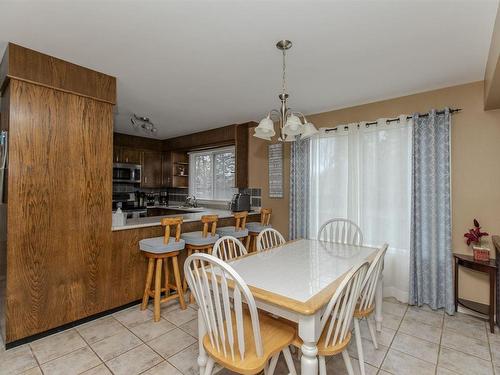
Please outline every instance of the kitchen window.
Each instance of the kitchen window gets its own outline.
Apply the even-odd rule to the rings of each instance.
[[[190,167],[189,176],[189,194],[194,196],[198,199],[205,200],[226,201],[230,201],[234,192],[235,178],[235,150],[234,146],[189,153],[189,163]]]

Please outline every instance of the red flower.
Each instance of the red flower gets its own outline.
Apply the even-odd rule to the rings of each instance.
[[[485,232],[481,232],[481,228],[479,222],[475,219],[473,220],[474,228],[470,229],[469,232],[464,234],[464,236],[467,240],[466,241],[467,245],[469,245],[473,243],[479,244],[481,240],[481,237],[486,236],[490,235],[489,234]]]

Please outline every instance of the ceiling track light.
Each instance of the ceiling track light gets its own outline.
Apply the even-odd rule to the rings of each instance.
[[[152,122],[149,117],[141,116],[139,116],[135,114],[133,114],[133,115],[130,119],[131,123],[135,129],[141,129],[146,132],[150,133],[154,133],[153,134],[157,132],[157,128],[156,127]]]
[[[278,140],[284,142],[294,142],[300,134],[301,139],[308,138],[317,133],[318,131],[312,123],[308,122],[305,116],[301,112],[293,111],[288,107],[287,100],[289,96],[286,87],[286,51],[292,47],[292,42],[288,40],[282,40],[276,43],[277,48],[282,51],[283,60],[282,65],[282,93],[278,95],[281,102],[280,110],[276,109],[271,110],[265,118],[261,120],[259,124],[255,129],[254,136],[265,140],[272,141],[272,137],[276,134],[274,127],[274,120],[279,122],[279,135]]]

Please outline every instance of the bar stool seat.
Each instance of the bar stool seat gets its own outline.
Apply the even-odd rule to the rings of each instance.
[[[267,225],[263,225],[259,222],[251,222],[246,224],[246,228],[247,228],[249,232],[258,233],[259,233],[265,229],[272,228],[272,225],[268,224]]]
[[[219,235],[217,234],[212,235],[211,233],[207,233],[204,238],[203,231],[195,231],[193,232],[186,232],[181,235],[181,239],[184,240],[187,245],[202,246],[210,245],[215,243],[219,239]]]
[[[244,228],[238,229],[234,226],[226,226],[228,227],[223,227],[217,228],[217,233],[221,236],[231,236],[237,238],[247,237],[248,235],[248,229]]]
[[[183,250],[185,246],[185,242],[182,238],[176,241],[175,237],[169,237],[168,243],[164,243],[164,235],[159,237],[150,238],[144,239],[139,241],[139,246],[140,250],[148,252],[157,254],[170,252]]]

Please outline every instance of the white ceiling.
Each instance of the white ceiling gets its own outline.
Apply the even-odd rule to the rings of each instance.
[[[12,1],[0,0],[0,53],[4,50],[6,42],[10,41],[118,77],[118,102],[115,128],[120,132],[143,135],[130,127],[130,113],[149,116],[157,125],[159,139],[235,123],[261,119],[271,108],[277,107],[281,81],[281,55],[274,45],[278,39],[289,38],[294,44],[287,61],[290,106],[305,113],[314,113],[483,79],[498,0],[423,0],[277,1],[147,1],[32,0]]]

